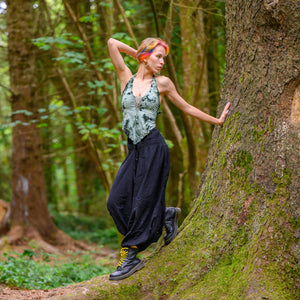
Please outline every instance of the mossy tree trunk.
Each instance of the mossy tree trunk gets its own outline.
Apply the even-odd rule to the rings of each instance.
[[[149,261],[145,268],[125,281],[112,284],[96,278],[84,287],[85,296],[79,290],[76,296],[66,295],[60,299],[95,299],[121,299],[299,299],[299,274],[298,270],[299,250],[297,245],[299,237],[300,152],[299,83],[299,1],[227,0],[226,4],[227,42],[225,78],[219,112],[228,100],[232,102],[228,119],[222,128],[215,128],[205,171],[202,179],[198,198],[191,212],[182,225],[179,235],[168,247],[162,248]]]

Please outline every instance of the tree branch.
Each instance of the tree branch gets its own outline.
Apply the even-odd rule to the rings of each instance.
[[[139,45],[136,39],[131,26],[127,18],[124,10],[119,0],[115,0],[115,1],[120,12],[124,20],[124,22],[125,24],[129,34],[133,40],[134,43],[136,48],[138,48]]]
[[[90,64],[94,70],[96,76],[99,81],[105,81],[102,75],[99,71],[98,67],[95,63],[95,60],[93,52],[90,44],[84,30],[73,11],[67,0],[63,0],[63,2],[73,21],[77,27],[78,30],[84,42],[84,45],[86,49],[90,62]],[[106,95],[104,95],[104,98],[111,113],[117,124],[120,122],[119,114],[109,97]],[[105,87],[102,88],[105,90]]]
[[[102,166],[102,162],[99,153],[92,140],[91,137],[88,137],[87,141],[84,142],[85,145],[87,145],[89,154],[90,154],[97,167],[98,168],[96,168],[99,174],[101,181],[106,192],[110,191],[110,184],[107,175]],[[58,74],[61,81],[63,87],[74,109],[77,107],[76,98],[74,95],[62,68],[56,64],[55,68],[57,73]],[[47,12],[48,8],[46,0],[43,0],[44,8]],[[54,57],[58,57],[58,53],[57,49],[53,48],[54,56]],[[80,120],[81,117],[79,113],[76,113],[76,118]],[[51,27],[54,36],[54,32],[55,32],[53,27]],[[50,13],[46,12],[48,17],[50,17]],[[76,133],[81,136],[79,132],[77,130]],[[50,25],[52,24],[51,22]]]
[[[161,36],[160,35],[159,25],[157,15],[156,9],[154,4],[153,0],[150,0],[150,2],[154,18],[155,24],[155,26],[157,37]]]

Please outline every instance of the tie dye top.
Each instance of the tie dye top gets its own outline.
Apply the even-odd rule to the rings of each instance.
[[[128,82],[123,92],[122,97],[123,123],[122,122],[123,129],[125,133],[130,139],[135,144],[139,143],[152,129],[156,127],[156,120],[158,112],[160,105],[160,101],[159,92],[157,86],[156,80],[154,75],[151,83],[151,87],[145,95],[141,97],[136,97],[133,93],[132,88],[134,79],[136,75],[136,73]]]

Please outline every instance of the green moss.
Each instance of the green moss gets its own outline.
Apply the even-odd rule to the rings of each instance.
[[[236,142],[240,141],[241,137],[241,133],[238,128],[241,116],[240,112],[236,111],[226,119],[226,126],[222,127],[218,141],[219,145],[222,144],[230,145],[231,144],[227,142]]]
[[[300,228],[300,219],[295,216],[291,216],[289,219],[289,223],[292,227],[294,229]]]
[[[277,170],[273,173],[271,185],[266,188],[252,176],[254,160],[251,152],[240,144],[239,113],[235,113],[229,120],[229,126],[221,129],[219,138],[213,146],[212,150],[216,155],[208,162],[209,166],[205,174],[199,197],[194,206],[191,213],[183,223],[178,238],[168,246],[158,250],[146,267],[130,278],[130,282],[104,287],[105,291],[99,290],[100,299],[230,299],[259,299],[264,298],[285,300],[286,299],[297,299],[295,288],[298,271],[294,257],[288,257],[295,242],[294,230],[299,224],[299,220],[294,219],[288,207],[289,187],[292,182],[291,172],[287,169]],[[266,130],[257,131],[254,135],[263,144]],[[268,130],[272,131],[272,119],[268,125]]]
[[[97,296],[98,297],[94,299],[107,299],[111,300],[116,299],[120,300],[135,299],[139,299],[141,296],[141,284],[139,283],[128,284],[124,283],[118,283],[118,285],[109,284],[108,286],[96,288],[98,287],[92,287],[90,291],[91,295],[92,295],[96,294]]]
[[[180,299],[192,299],[194,294],[200,299],[242,299],[246,296],[250,299],[264,296],[271,299],[294,299],[293,288],[297,272],[296,263],[286,264],[281,253],[290,253],[291,243],[295,239],[289,231],[282,228],[283,223],[290,218],[286,210],[286,202],[289,197],[288,188],[291,183],[291,173],[287,170],[283,170],[280,176],[273,174],[273,182],[275,186],[275,193],[271,194],[260,184],[250,179],[254,161],[250,152],[243,150],[238,151],[231,159],[232,166],[229,170],[230,178],[230,187],[220,193],[217,185],[211,184],[219,180],[210,180],[217,176],[228,181],[228,175],[220,174],[215,167],[226,166],[226,149],[220,148],[218,163],[214,163],[206,175],[205,185],[201,188],[199,204],[196,210],[199,229],[206,233],[196,238],[203,248],[198,269],[194,269],[195,273],[200,273],[201,268],[209,268],[192,287],[186,287],[185,292],[182,291],[181,281],[177,278],[178,285],[175,291],[180,294]],[[246,214],[245,222],[240,227],[237,221],[242,212]],[[244,202],[252,199],[251,204],[246,211],[243,206]],[[222,137],[230,139],[233,137],[224,132]],[[266,257],[267,264],[265,265],[263,257]],[[222,195],[221,199],[215,195]],[[285,261],[294,261],[289,259]]]
[[[268,124],[269,128],[269,132],[272,133],[274,130],[273,118],[274,117],[270,116]]]
[[[239,129],[239,124],[241,115],[238,111],[229,116],[226,122],[226,126],[222,127],[221,132],[220,130],[220,135],[216,142],[213,146],[213,150],[216,154],[218,161],[216,165],[220,168],[224,169],[227,165],[227,153],[229,149],[230,146],[234,144],[239,143],[241,139],[241,132]]]
[[[251,182],[250,184],[249,176],[251,172],[253,169],[253,159],[250,153],[244,150],[242,150],[237,153],[234,156],[232,160],[233,166],[234,167],[229,170],[231,186],[230,190],[234,191],[238,189],[236,188],[240,188],[243,190],[248,194],[253,188],[253,186]]]
[[[182,299],[188,299],[188,294],[193,294],[198,295],[198,299],[242,299],[244,295],[244,291],[247,285],[247,281],[249,273],[249,269],[245,271],[241,269],[245,266],[244,265],[245,255],[242,250],[237,256],[226,257],[219,262],[219,264],[206,274],[201,279],[198,284],[197,284],[187,293],[183,295]]]
[[[236,167],[240,167],[247,168],[245,167],[252,166],[250,167],[251,171],[252,169],[253,160],[251,154],[246,152],[247,151],[242,150],[235,156],[235,160],[234,165]]]
[[[271,115],[268,122],[268,124],[263,123],[258,125],[255,125],[252,132],[252,136],[254,137],[254,141],[257,143],[260,143],[264,141],[267,134],[268,133],[272,133],[274,130],[273,119]]]
[[[280,300],[289,299],[295,299],[291,294],[287,292],[281,281],[277,277],[277,270],[273,270],[273,273],[267,272],[264,267],[259,269],[253,263],[254,252],[249,251],[248,246],[244,246],[235,251],[231,257],[225,257],[212,269],[208,272],[191,288],[186,290],[180,295],[180,299],[192,299],[191,295],[197,295],[197,299],[224,299],[228,300],[241,299],[263,299],[264,297],[267,299],[276,299]],[[274,274],[271,276],[268,274]]]
[[[193,295],[197,299],[252,299],[265,298],[282,300],[287,299],[296,299],[296,291],[293,295],[293,287],[296,283],[297,273],[296,262],[291,266],[281,253],[289,253],[290,241],[295,240],[289,231],[282,230],[280,223],[276,225],[282,210],[272,209],[273,198],[268,196],[262,188],[257,187],[258,198],[265,199],[265,208],[260,213],[261,203],[253,201],[247,222],[242,226],[238,226],[234,218],[229,215],[225,217],[228,206],[224,205],[223,216],[216,216],[213,211],[209,213],[207,208],[217,200],[212,197],[206,200],[206,208],[203,212],[206,218],[200,216],[198,225],[200,230],[205,231],[205,235],[195,238],[204,250],[197,251],[198,261],[192,256],[190,260],[199,264],[197,268],[190,265],[187,273],[186,269],[183,277],[175,277],[177,285],[170,296],[175,296],[181,299],[193,299]],[[247,155],[241,155],[245,160],[237,160],[240,166],[245,166],[245,162],[252,163]],[[194,282],[188,286],[185,281],[189,273],[194,273]],[[285,212],[282,219],[287,220]],[[289,182],[288,173],[285,182]],[[214,210],[219,212],[219,207]],[[206,272],[202,271],[207,267]],[[272,238],[268,237],[272,233]],[[186,253],[190,253],[188,248]],[[233,213],[237,216],[238,212]]]
[[[275,173],[273,171],[272,175],[272,179],[274,184],[276,184],[277,188],[282,189],[282,188],[286,189],[291,183],[292,181],[292,177],[291,173],[288,169],[284,168],[279,176]]]

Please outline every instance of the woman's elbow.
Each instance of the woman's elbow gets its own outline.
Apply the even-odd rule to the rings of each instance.
[[[114,39],[110,38],[107,40],[107,45],[110,46],[112,44],[113,40]]]
[[[113,38],[109,38],[107,42],[108,47],[112,47],[114,44],[115,40]]]

